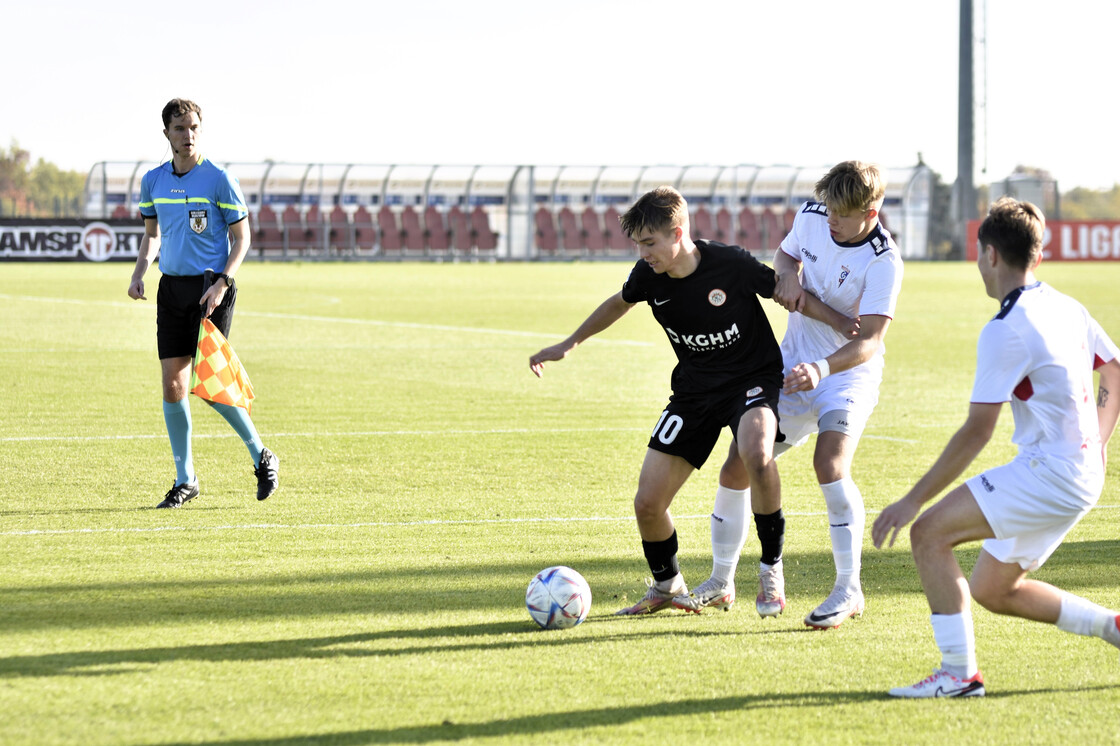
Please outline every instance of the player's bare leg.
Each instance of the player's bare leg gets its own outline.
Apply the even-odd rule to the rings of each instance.
[[[677,544],[676,531],[669,510],[672,500],[695,469],[685,459],[648,449],[639,477],[639,486],[633,503],[644,552],[653,577],[645,595],[637,604],[617,611],[618,615],[633,615],[654,613],[670,607],[673,597],[688,593],[686,585],[677,565]]]
[[[920,516],[910,528],[912,553],[931,611],[931,623],[942,660],[933,675],[913,685],[889,690],[892,696],[912,698],[952,696],[980,696],[984,694],[983,678],[978,668],[970,606],[970,589],[953,551],[959,544],[993,537],[992,530],[967,486],[961,485]],[[981,581],[992,589],[1012,580],[1006,573],[988,573],[981,569]]]

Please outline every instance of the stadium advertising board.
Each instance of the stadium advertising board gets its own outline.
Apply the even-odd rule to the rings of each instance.
[[[77,219],[53,219],[43,220],[21,219],[2,219],[0,223],[0,260],[65,261],[85,261],[102,262],[112,260],[136,260],[144,230],[139,221],[119,220],[92,221]]]
[[[1047,221],[1043,247],[1043,259],[1047,261],[1120,261],[1120,221]],[[968,260],[975,261],[978,255],[977,238],[980,220],[968,221],[965,247]]]

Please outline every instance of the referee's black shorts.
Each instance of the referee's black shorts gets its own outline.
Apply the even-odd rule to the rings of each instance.
[[[196,351],[202,312],[199,302],[204,292],[205,276],[177,276],[163,275],[160,280],[157,295],[157,344],[159,358],[193,357]],[[229,337],[237,290],[235,286],[228,289],[221,303],[211,315],[210,319],[225,337]]]
[[[778,418],[778,402],[783,378],[779,375],[772,377],[759,377],[742,388],[729,393],[697,395],[673,395],[654,429],[648,443],[650,449],[683,458],[698,470],[702,467],[716,444],[723,428],[728,426],[735,435],[741,417],[748,411],[757,407],[768,407]]]

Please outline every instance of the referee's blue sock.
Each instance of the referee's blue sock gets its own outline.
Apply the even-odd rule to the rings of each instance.
[[[248,413],[242,408],[214,402],[208,402],[233,428],[240,437],[248,449],[255,466],[259,466],[259,462],[264,445]]]
[[[171,402],[163,401],[163,411],[176,468],[176,485],[180,484],[193,483],[195,479],[191,443],[192,422],[187,396],[177,402]]]

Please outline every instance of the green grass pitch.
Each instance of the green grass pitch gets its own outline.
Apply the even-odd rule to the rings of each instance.
[[[644,306],[535,379],[527,356],[566,335],[627,277],[628,264],[247,264],[239,274],[240,299],[230,339],[257,388],[254,421],[281,461],[281,490],[258,504],[248,452],[219,417],[193,398],[194,452],[203,495],[180,511],[153,510],[175,477],[162,417],[154,334],[155,270],[149,276],[148,303],[126,298],[130,264],[0,264],[0,497],[0,744],[130,744],[635,743],[1101,743],[1119,738],[1120,657],[1103,642],[974,609],[978,650],[990,695],[974,701],[893,701],[884,691],[927,675],[939,661],[906,537],[892,550],[875,550],[865,536],[866,615],[828,633],[808,632],[800,620],[830,591],[833,575],[824,509],[805,447],[779,460],[787,517],[786,572],[789,607],[777,621],[753,613],[758,547],[752,531],[738,575],[741,601],[731,612],[616,619],[612,612],[641,595],[646,571],[630,502],[646,439],[667,397],[672,350]],[[966,413],[978,330],[996,312],[972,265],[911,263],[889,335],[886,383],[853,469],[871,514],[899,496],[926,470]],[[1113,445],[1106,494],[1037,576],[1113,608],[1120,608],[1120,454]],[[570,631],[541,632],[523,608],[525,587],[537,569],[567,563],[587,577],[595,596],[589,620]],[[710,571],[708,519],[726,434],[708,465],[691,479],[674,504],[686,580],[697,585]],[[1115,339],[1120,339],[1120,265],[1043,265],[1039,277],[1082,300]],[[969,473],[1010,458],[1010,415],[1006,408],[998,433]],[[967,572],[977,554],[971,546],[959,553]],[[779,308],[771,305],[777,333],[785,331]]]

